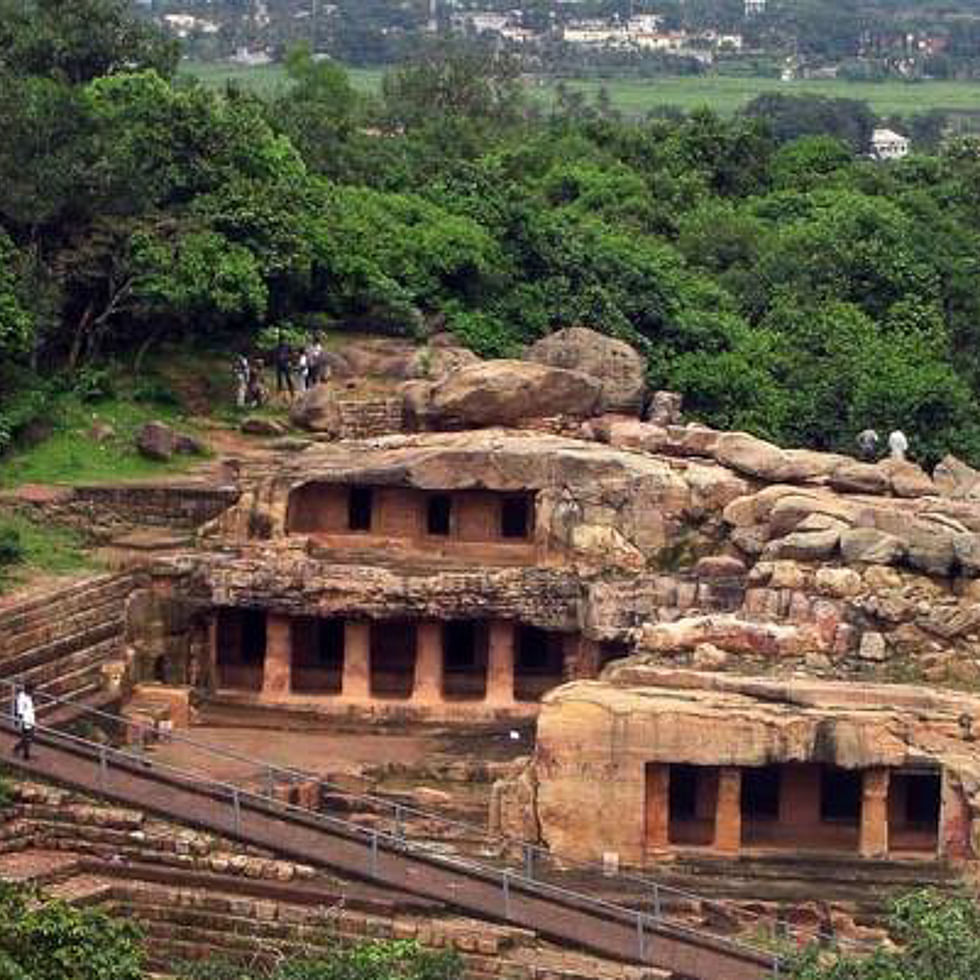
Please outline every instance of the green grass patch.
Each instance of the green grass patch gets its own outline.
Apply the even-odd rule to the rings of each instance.
[[[614,107],[629,115],[643,115],[660,106],[674,106],[687,111],[706,105],[721,115],[731,115],[760,94],[817,95],[866,101],[878,115],[910,115],[937,109],[975,113],[980,107],[980,84],[968,81],[942,81],[908,82],[897,80],[881,82],[851,82],[844,80],[798,80],[785,82],[778,79],[758,77],[692,76],[578,81],[570,80],[565,84],[570,89],[582,92],[592,100],[604,86]],[[545,85],[542,95],[547,98],[554,89]]]
[[[648,78],[612,78],[600,80],[566,80],[566,86],[594,99],[602,87],[606,89],[615,108],[630,116],[642,116],[659,107],[670,106],[689,111],[705,105],[721,115],[731,115],[757,96],[764,93],[809,94],[867,101],[877,114],[907,116],[936,109],[952,112],[977,113],[980,109],[980,83],[972,81],[913,81],[853,82],[841,79],[784,81],[769,77],[709,75],[705,76],[667,76]],[[224,63],[187,62],[182,63],[180,73],[198,78],[206,85],[219,88],[231,81],[261,95],[275,94],[289,84],[283,66],[276,64],[249,67]],[[347,68],[353,86],[363,92],[378,93],[385,69],[361,69]],[[555,82],[541,84],[535,79],[527,83],[535,102],[553,103]]]
[[[138,403],[119,397],[92,402],[83,401],[73,393],[53,398],[47,421],[51,426],[51,433],[34,445],[12,449],[0,458],[0,486],[11,487],[27,483],[58,484],[116,481],[182,471],[197,461],[195,457],[183,456],[166,463],[152,461],[140,456],[135,445],[135,432],[147,421],[158,420],[186,427],[174,406]],[[112,427],[112,434],[99,442],[92,432],[98,423]]]
[[[289,83],[284,66],[280,64],[245,66],[226,62],[210,63],[186,60],[180,64],[179,75],[196,78],[208,87],[222,88],[230,82],[262,96],[276,95],[285,89]],[[354,88],[365,93],[379,93],[384,69],[346,68],[347,73]]]
[[[0,564],[0,592],[40,573],[55,575],[71,573],[93,567],[93,558],[85,549],[82,537],[70,529],[35,522],[20,514],[0,510],[0,541],[16,542],[17,558]]]

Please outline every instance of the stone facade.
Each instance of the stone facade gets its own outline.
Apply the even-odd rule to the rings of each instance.
[[[785,682],[733,675],[667,670],[637,656],[609,665],[601,680],[569,684],[547,695],[539,718],[536,751],[528,772],[497,788],[497,798],[521,800],[521,805],[505,808],[504,830],[539,826],[541,838],[557,856],[596,861],[611,852],[628,864],[645,865],[672,853],[701,848],[720,856],[822,852],[866,858],[905,856],[925,860],[975,861],[980,854],[980,764],[972,734],[980,716],[980,698],[898,685],[880,686],[797,680]]]
[[[416,639],[457,629],[532,628],[560,635],[567,654],[552,680],[593,677],[605,661],[635,650],[667,665],[725,670],[799,671],[822,678],[980,683],[980,562],[972,557],[980,532],[976,473],[951,459],[931,479],[911,463],[865,464],[835,455],[781,449],[744,434],[605,416],[578,425],[576,438],[515,429],[423,434],[320,445],[252,465],[237,503],[200,530],[198,551],[169,563],[167,588],[155,584],[157,627],[132,631],[144,665],[137,679],[192,684],[207,692],[226,688],[217,669],[216,621],[236,609],[252,618],[253,646],[284,658],[285,640],[267,642],[275,616],[290,619],[290,651],[297,630],[340,631],[356,657],[358,628],[378,637],[393,624],[406,624]],[[287,681],[251,677],[246,700],[364,712],[375,700],[350,673],[331,666],[329,650],[320,666],[337,674],[320,694],[293,689],[292,676],[317,667],[316,659],[300,652]],[[417,662],[417,682],[388,708],[434,720],[506,716],[502,699],[446,699],[435,696],[445,670],[430,648]],[[513,714],[534,714],[534,697],[522,709],[518,697]],[[186,603],[180,614],[164,609],[167,602]]]

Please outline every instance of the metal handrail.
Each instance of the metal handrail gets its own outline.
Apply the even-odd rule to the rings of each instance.
[[[509,868],[507,872],[512,881],[530,881],[545,885],[533,876],[534,860],[555,860],[549,850],[537,844],[501,834],[494,834],[480,826],[407,804],[397,803],[380,796],[352,791],[299,770],[258,760],[259,769],[271,780],[277,776],[289,781],[314,779],[317,785],[345,798],[390,810],[396,822],[395,834],[371,830],[395,841],[403,850],[406,845],[444,863],[453,863],[457,856],[439,852],[418,841],[408,841],[398,825],[405,816],[415,817],[467,832],[503,848],[520,849],[524,856],[526,872],[520,874]],[[617,869],[613,876],[599,863],[560,859],[564,869],[583,872],[636,885],[648,891],[654,907],[653,921],[676,926],[692,933],[691,927],[663,912],[662,899],[671,897],[690,902],[715,904],[718,900],[666,884],[646,875]],[[132,720],[70,699],[38,692],[38,700],[50,705],[61,705],[135,730],[142,736],[159,734],[155,726]],[[168,733],[168,739],[198,750],[207,755],[256,766],[257,760],[228,749],[211,745],[177,733]],[[266,801],[270,798],[210,777],[155,761],[152,766],[158,771],[169,771],[184,777],[198,778],[205,785],[223,788],[242,797]],[[818,933],[816,937],[777,920],[775,924],[785,937],[808,941],[812,938],[867,952],[876,944]],[[279,807],[308,815],[360,833],[364,830],[358,824],[282,801],[271,801]],[[771,920],[752,910],[738,907],[739,915],[768,926]],[[91,747],[97,744],[44,726],[40,729]],[[457,862],[466,867],[497,871],[470,859],[460,857]],[[112,753],[146,764],[144,757],[116,749],[107,749]],[[0,683],[13,692],[19,688],[15,681],[0,678]],[[614,903],[610,907],[633,914],[648,914]],[[759,948],[747,943],[741,946],[759,953]],[[568,895],[582,894],[565,889]],[[590,902],[605,901],[589,897]],[[716,937],[731,942],[727,937]]]
[[[760,946],[726,937],[712,935],[681,922],[671,921],[609,901],[539,880],[509,868],[496,868],[468,858],[431,851],[404,837],[376,828],[366,828],[358,824],[271,798],[220,780],[208,778],[166,763],[148,763],[142,755],[94,742],[48,726],[36,725],[36,731],[45,735],[54,743],[62,742],[74,745],[99,762],[103,772],[107,775],[111,763],[116,762],[123,773],[130,767],[138,773],[160,775],[171,774],[175,781],[198,787],[209,796],[226,795],[233,807],[234,833],[238,833],[242,801],[248,802],[258,810],[283,812],[293,818],[338,830],[350,837],[366,840],[375,851],[382,843],[391,851],[409,854],[425,862],[439,863],[488,880],[499,880],[505,899],[510,888],[518,887],[528,893],[554,898],[563,902],[636,922],[640,937],[646,929],[653,937],[657,932],[690,937],[702,945],[708,942],[740,954],[771,962],[774,976],[778,977],[783,964],[779,954]],[[4,717],[3,722],[12,727],[10,719]]]

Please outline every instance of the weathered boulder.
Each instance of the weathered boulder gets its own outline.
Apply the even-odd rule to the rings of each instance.
[[[602,385],[600,381],[583,373],[534,363],[512,360],[494,360],[465,367],[432,388],[429,423],[433,428],[477,428],[498,425],[515,425],[523,420],[561,415],[584,418],[594,415],[601,399]]]
[[[402,380],[414,378],[440,379],[465,366],[478,362],[479,358],[471,351],[455,344],[449,335],[437,334],[426,347],[420,347],[413,341],[401,338],[352,337],[346,341],[342,349],[325,352],[330,375],[337,379],[380,377],[390,380]]]
[[[290,411],[290,421],[293,425],[309,431],[337,434],[340,429],[341,419],[336,397],[332,390],[326,385],[314,385],[314,387],[300,396],[293,404]]]
[[[887,474],[892,491],[897,497],[912,498],[935,495],[937,489],[932,479],[917,465],[907,460],[888,459],[878,465]]]
[[[696,564],[695,573],[699,578],[714,579],[739,578],[746,575],[746,566],[740,559],[729,555],[715,555],[701,558]]]
[[[951,573],[955,563],[954,536],[951,532],[939,530],[923,522],[911,522],[904,537],[908,546],[907,559],[909,564],[929,575],[945,577]]]
[[[875,528],[860,527],[843,531],[840,536],[841,555],[845,563],[850,564],[861,563],[887,565],[896,564],[903,559],[907,551],[907,546],[900,538]]]
[[[783,449],[747,433],[733,432],[722,434],[718,439],[714,449],[715,459],[724,465],[750,476],[773,482],[781,479],[781,475],[788,464],[787,457]]]
[[[143,425],[138,431],[136,437],[137,448],[141,455],[152,460],[167,461],[173,456],[176,451],[177,435],[171,427],[159,421],[152,421]]]
[[[837,528],[828,530],[808,532],[793,532],[768,543],[762,554],[763,560],[787,559],[799,561],[821,561],[830,559],[835,555],[840,541],[841,533]]]
[[[843,493],[876,494],[883,494],[889,489],[890,483],[887,473],[875,465],[853,461],[846,461],[836,468],[830,475],[830,487]]]
[[[683,420],[682,410],[683,396],[675,392],[659,390],[652,394],[646,418],[651,423],[664,426],[673,425],[681,425]]]
[[[264,418],[259,416],[251,416],[242,421],[240,428],[243,433],[260,436],[282,436],[286,434],[287,430],[283,424],[273,419]]]
[[[646,395],[646,362],[642,355],[627,343],[583,327],[572,327],[555,332],[532,345],[525,356],[528,361],[548,366],[581,372],[601,382],[599,410],[605,412],[618,412],[641,415]]]
[[[980,495],[980,473],[976,470],[952,455],[947,455],[936,467],[933,473],[933,480],[937,490],[941,495],[956,499],[970,499]]]
[[[815,631],[797,626],[754,621],[724,614],[720,615],[688,617],[667,623],[646,624],[639,631],[636,646],[639,651],[674,653],[694,650],[702,644],[709,643],[725,651],[768,657],[799,656],[808,649],[821,646]]]

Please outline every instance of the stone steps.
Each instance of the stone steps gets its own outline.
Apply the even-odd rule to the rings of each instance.
[[[35,624],[50,621],[52,615],[56,615],[59,621],[72,614],[111,599],[121,599],[130,592],[135,581],[131,575],[106,574],[58,589],[50,590],[41,595],[32,597],[0,611],[0,655],[4,652],[7,640]]]
[[[693,860],[682,858],[674,864],[657,867],[650,875],[662,884],[718,899],[793,903],[811,901],[818,897],[824,901],[847,902],[871,914],[879,914],[895,894],[915,888],[930,887],[941,889],[954,887],[958,879],[954,870],[938,862],[920,861],[860,861],[853,856],[839,856],[835,859],[798,857],[789,859]]]
[[[63,698],[88,700],[98,697],[103,687],[103,664],[120,657],[125,631],[125,601],[137,583],[135,577],[126,573],[99,576],[33,597],[0,613],[0,678],[34,684],[40,694]],[[42,698],[37,710],[48,718],[64,710],[56,705],[45,705]]]
[[[97,649],[105,661],[117,654],[123,637],[123,625],[121,621],[109,621],[81,633],[70,635],[39,648],[32,650],[10,662],[0,662],[0,677],[25,682],[43,683],[62,671],[71,669],[78,664],[79,658]]]
[[[117,599],[111,598],[78,613],[70,614],[59,613],[56,621],[42,624],[11,637],[6,638],[0,654],[0,669],[5,669],[8,664],[15,664],[25,653],[44,648],[63,640],[79,636],[108,622],[116,622],[121,629],[122,623],[122,603]]]

